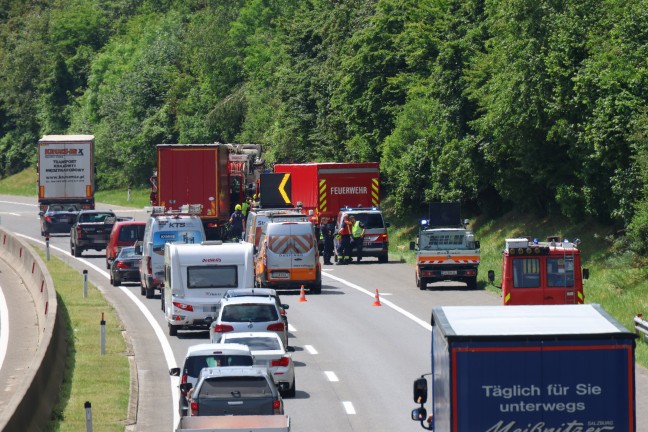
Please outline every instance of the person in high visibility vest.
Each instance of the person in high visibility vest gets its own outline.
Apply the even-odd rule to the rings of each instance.
[[[250,208],[251,207],[249,202],[250,200],[248,197],[241,205],[241,211],[244,217],[247,217],[247,214]]]
[[[355,216],[351,215],[350,220],[352,228],[352,236],[351,251],[356,250],[355,254],[357,258],[357,262],[360,262],[362,258],[363,245],[365,233],[365,227],[363,223],[355,218]],[[352,256],[352,251],[350,255]]]

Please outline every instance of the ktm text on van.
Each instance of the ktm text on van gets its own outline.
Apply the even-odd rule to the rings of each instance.
[[[314,227],[311,222],[272,222],[265,225],[259,243],[259,249],[255,259],[256,279],[257,286],[279,288],[299,288],[303,285],[314,293],[321,293],[321,269]]]
[[[216,315],[223,295],[230,289],[252,287],[254,283],[253,246],[249,243],[223,243],[219,241],[211,241],[198,244],[166,243],[165,248],[165,285],[162,291],[162,305],[168,325],[169,335],[174,336],[179,329],[208,328]]]
[[[159,214],[153,213],[149,218],[145,229],[142,250],[142,262],[140,267],[141,293],[148,298],[152,298],[156,289],[160,290],[164,280],[164,261],[165,243],[172,242],[199,244],[206,239],[202,222],[198,216],[190,214]]]

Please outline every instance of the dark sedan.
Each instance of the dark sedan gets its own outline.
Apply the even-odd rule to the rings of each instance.
[[[72,226],[76,221],[80,208],[78,204],[52,204],[44,211],[39,212],[41,228],[41,235],[46,237],[53,233],[62,233],[69,234]]]
[[[128,246],[121,248],[119,253],[112,263],[110,273],[110,281],[113,286],[118,286],[122,284],[122,282],[140,282],[140,278],[139,269],[142,256],[136,252],[136,247]]]

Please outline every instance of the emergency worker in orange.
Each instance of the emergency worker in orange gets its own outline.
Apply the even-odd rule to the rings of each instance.
[[[340,244],[338,254],[338,265],[345,265],[351,262],[351,238],[352,226],[351,222],[346,215],[343,218],[341,225],[338,231],[338,235],[340,236]]]

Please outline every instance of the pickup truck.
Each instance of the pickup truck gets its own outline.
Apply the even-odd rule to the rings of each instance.
[[[70,251],[73,256],[80,257],[83,251],[91,249],[98,251],[105,249],[108,244],[112,229],[118,218],[115,213],[109,210],[83,210],[78,213],[77,221],[72,227],[70,233]]]
[[[254,366],[238,367],[204,367],[194,388],[190,382],[180,384],[181,391],[188,393],[189,403],[189,416],[182,417],[175,432],[234,432],[238,431],[255,432],[290,432],[290,418],[284,414],[282,399],[271,374],[267,368]]]

